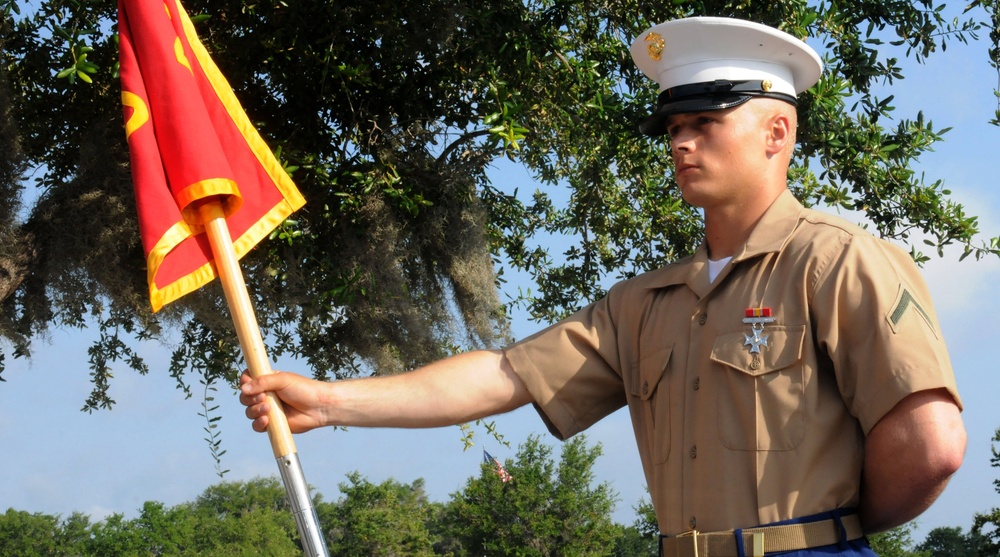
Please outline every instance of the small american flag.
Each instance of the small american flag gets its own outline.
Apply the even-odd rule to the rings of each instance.
[[[495,468],[496,473],[503,483],[511,482],[513,478],[508,472],[498,459],[491,456],[484,448],[483,452],[485,464],[492,464]]]

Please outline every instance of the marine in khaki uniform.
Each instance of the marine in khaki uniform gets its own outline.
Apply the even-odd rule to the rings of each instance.
[[[553,435],[565,439],[627,404],[661,532],[661,554],[705,557],[783,555],[872,555],[863,534],[888,529],[916,517],[935,500],[963,459],[965,435],[953,373],[927,289],[909,255],[840,219],[803,208],[787,189],[786,176],[796,137],[795,96],[815,84],[823,70],[819,57],[805,43],[766,26],[733,19],[691,18],[656,25],[634,41],[631,52],[637,65],[661,86],[657,107],[639,130],[670,142],[679,187],[685,200],[704,210],[706,239],[695,255],[614,286],[605,297],[572,316],[501,351],[470,352],[394,377],[322,383],[286,372],[243,381],[242,401],[257,431],[266,429],[269,407],[263,393],[273,390],[284,403],[293,432],[329,425],[430,427],[461,423],[533,403]]]

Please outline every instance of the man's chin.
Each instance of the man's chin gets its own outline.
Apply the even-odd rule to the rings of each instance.
[[[710,200],[710,196],[704,192],[700,191],[697,185],[689,183],[682,184],[678,183],[682,199],[688,204],[698,208],[703,208]]]

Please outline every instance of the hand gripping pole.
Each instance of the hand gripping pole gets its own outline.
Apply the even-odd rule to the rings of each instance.
[[[217,270],[233,319],[239,341],[250,375],[255,378],[272,372],[260,331],[228,229],[221,203],[214,200],[199,206],[199,212],[211,245]],[[309,497],[309,490],[301,467],[287,419],[280,401],[273,393],[268,393],[270,412],[267,432],[298,530],[305,555],[309,557],[330,557],[319,527],[318,517]]]

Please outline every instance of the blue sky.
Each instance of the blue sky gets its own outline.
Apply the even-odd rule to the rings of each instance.
[[[8,360],[0,390],[0,445],[7,448],[0,464],[0,513],[8,508],[66,516],[77,510],[97,519],[116,511],[133,517],[146,500],[172,505],[191,500],[219,480],[204,438],[200,393],[186,400],[166,373],[170,351],[152,343],[140,350],[152,369],[148,376],[138,376],[121,365],[112,383],[111,396],[118,402],[113,410],[88,415],[79,411],[90,390],[86,349],[96,332],[53,330],[47,340],[35,343],[33,360]],[[1000,470],[989,467],[991,437],[1000,424],[1000,373],[997,365],[1000,342],[1000,262],[993,260],[957,262],[957,253],[927,263],[925,272],[949,347],[964,401],[969,443],[965,464],[938,502],[918,520],[918,542],[931,527],[970,526],[973,513],[1000,506],[992,481],[1000,476]],[[997,73],[986,64],[985,46],[950,43],[947,52],[932,56],[929,64],[908,69],[907,78],[891,88],[896,97],[896,118],[915,118],[918,108],[939,127],[955,128],[921,163],[929,181],[944,177],[956,200],[979,217],[984,236],[1000,236],[1000,190],[995,182],[1000,129],[986,124],[996,108]],[[479,472],[483,444],[499,459],[512,458],[517,445],[534,433],[556,446],[531,408],[496,418],[497,427],[512,445],[504,448],[481,432],[476,447],[464,452],[459,428],[420,430],[353,429],[349,431],[325,430],[297,436],[298,450],[308,482],[329,500],[339,498],[338,485],[349,471],[359,470],[375,483],[391,477],[406,483],[422,477],[432,498],[442,502]],[[604,454],[595,465],[598,481],[609,482],[621,498],[615,518],[626,525],[634,519],[632,508],[645,492],[644,482],[627,413],[618,412],[587,431],[589,443],[602,443]],[[228,481],[278,474],[266,437],[252,432],[234,395],[222,387],[217,394]],[[517,319],[514,331],[520,338],[538,326]]]

